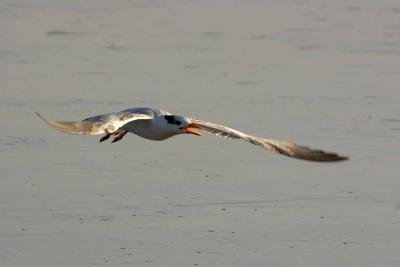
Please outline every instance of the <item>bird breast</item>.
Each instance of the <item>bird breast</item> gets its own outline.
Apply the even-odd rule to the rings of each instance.
[[[138,120],[130,122],[123,126],[124,130],[126,130],[139,136],[148,139],[158,141],[164,140],[173,136],[177,134],[172,132],[171,132],[166,129],[162,127],[158,127],[157,124],[155,124],[153,120],[147,121],[149,120]]]

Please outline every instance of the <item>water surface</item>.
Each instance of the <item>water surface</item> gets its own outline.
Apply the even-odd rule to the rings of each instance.
[[[400,200],[399,196],[400,122],[399,72],[400,66],[400,4],[396,1],[161,1],[20,1],[3,1],[0,5],[0,119],[2,126],[0,137],[0,257],[3,265],[12,266],[333,266],[399,266]],[[346,163],[322,165],[293,160],[269,153],[243,142],[206,137],[181,136],[162,142],[153,142],[131,135],[116,144],[98,144],[98,138],[65,135],[48,128],[33,115],[35,110],[58,119],[73,120],[135,106],[153,106],[181,114],[222,123],[237,129],[267,137],[290,140],[348,154],[352,160]]]

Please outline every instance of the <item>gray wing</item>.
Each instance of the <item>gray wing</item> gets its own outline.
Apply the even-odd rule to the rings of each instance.
[[[196,125],[202,130],[209,133],[225,138],[236,139],[241,139],[251,143],[252,144],[257,145],[269,151],[277,153],[293,158],[305,160],[309,161],[324,162],[331,162],[347,160],[348,157],[339,155],[333,152],[328,152],[289,142],[263,138],[250,135],[230,128],[225,126],[209,122],[199,120],[191,118],[189,118],[192,124]]]
[[[120,112],[105,114],[92,117],[85,119],[81,121],[58,121],[47,118],[40,114],[36,112],[36,115],[42,119],[46,123],[50,126],[60,131],[71,134],[82,135],[93,135],[110,134],[115,132],[123,126],[128,123],[135,120],[149,120],[153,119],[153,116],[149,114],[136,113],[128,111],[120,111]]]

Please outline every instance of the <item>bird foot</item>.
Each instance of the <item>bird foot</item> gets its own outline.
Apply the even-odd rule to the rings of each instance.
[[[111,135],[112,134],[108,133],[106,135],[102,137],[99,141],[100,143],[104,141],[109,139]]]
[[[129,131],[123,131],[117,135],[112,141],[112,143],[116,142],[122,139],[128,132]]]

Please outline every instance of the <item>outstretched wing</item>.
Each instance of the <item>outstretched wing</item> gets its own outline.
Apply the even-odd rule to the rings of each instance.
[[[37,117],[38,116],[46,123],[50,126],[60,131],[71,134],[82,135],[93,135],[110,134],[115,132],[123,126],[128,123],[135,120],[149,120],[153,119],[153,115],[137,113],[126,111],[122,111],[120,112],[112,113],[100,115],[88,118],[81,121],[58,121],[47,118],[40,114],[36,112]]]
[[[321,150],[315,149],[305,146],[285,141],[281,141],[272,139],[267,139],[250,135],[230,128],[225,126],[209,122],[199,120],[191,118],[189,118],[192,124],[196,126],[200,129],[204,131],[224,138],[237,139],[241,139],[263,148],[272,152],[278,153],[293,158],[311,161],[322,162],[331,162],[347,160],[349,157],[338,155],[337,153],[329,152],[325,152]]]

